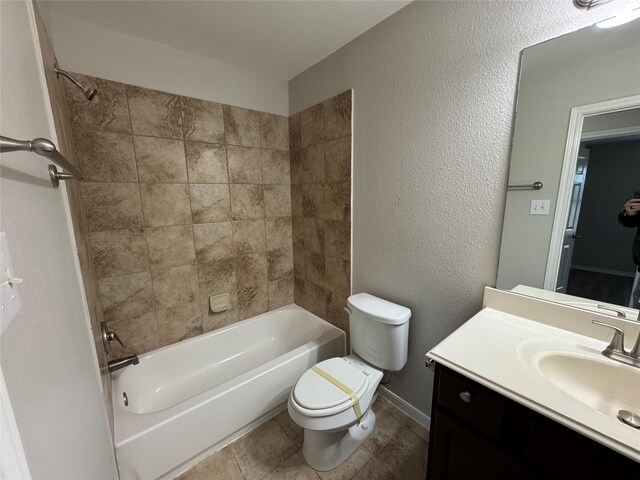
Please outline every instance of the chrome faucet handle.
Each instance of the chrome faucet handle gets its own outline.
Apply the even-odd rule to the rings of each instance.
[[[110,331],[106,334],[109,342],[116,341],[123,347],[125,347],[125,346],[121,340],[118,335],[115,331]]]
[[[626,319],[626,314],[623,310],[615,308],[610,306],[599,304],[597,304],[597,308],[615,313],[618,318]]]
[[[595,320],[593,320],[592,323],[598,325],[610,328],[614,330],[614,336],[607,348],[604,350],[617,354],[626,355],[626,351],[624,349],[624,330],[616,326]]]
[[[634,346],[629,353],[629,354],[633,359],[640,360],[640,333],[639,331],[637,339]]]

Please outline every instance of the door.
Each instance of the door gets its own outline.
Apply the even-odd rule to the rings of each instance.
[[[566,293],[567,285],[569,276],[574,245],[575,241],[581,238],[577,228],[587,172],[587,168],[589,156],[589,148],[581,147],[579,151],[576,169],[572,189],[572,193],[563,240],[562,250],[559,268],[556,282],[555,291],[559,293]]]

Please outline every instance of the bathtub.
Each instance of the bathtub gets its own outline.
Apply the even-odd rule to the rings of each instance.
[[[182,342],[141,355],[139,365],[127,367],[112,374],[116,453],[122,480],[168,478],[179,473],[282,410],[292,388],[303,372],[319,361],[335,356],[344,356],[346,347],[344,332],[296,305],[289,305]],[[129,402],[125,407],[124,394]]]

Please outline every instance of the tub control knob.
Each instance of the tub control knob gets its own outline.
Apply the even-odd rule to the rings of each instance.
[[[466,403],[470,403],[471,401],[471,395],[469,391],[464,391],[459,393],[459,396],[462,401]]]

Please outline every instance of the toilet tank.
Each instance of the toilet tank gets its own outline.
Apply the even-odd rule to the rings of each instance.
[[[350,311],[350,342],[352,351],[371,364],[381,369],[397,371],[403,368],[407,361],[409,319],[412,312],[407,308],[366,293],[360,293],[350,296],[347,303]]]

